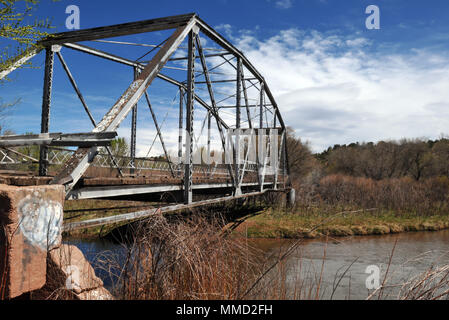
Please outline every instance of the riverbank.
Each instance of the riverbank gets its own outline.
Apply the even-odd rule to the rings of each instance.
[[[367,211],[359,210],[336,213],[330,213],[325,210],[313,209],[315,210],[305,210],[283,211],[278,209],[268,208],[260,214],[246,219],[234,230],[234,234],[245,236],[249,238],[276,238],[281,239],[318,238],[328,236],[337,237],[350,236],[382,235],[406,232],[429,231],[437,231],[445,229],[449,229],[449,215],[439,214],[425,216],[414,213],[396,213],[391,211],[381,210],[371,210]]]
[[[449,214],[442,213],[430,215],[423,215],[416,213],[396,212],[385,210],[352,210],[344,211],[344,209],[331,207],[301,209],[299,208],[289,210],[270,207],[266,207],[257,212],[253,212],[250,216],[237,218],[237,224],[231,222],[229,226],[237,226],[233,231],[233,235],[251,238],[284,239],[290,239],[307,238],[311,239],[329,236],[333,237],[352,236],[382,235],[406,232],[429,231],[435,231],[449,229]],[[134,201],[102,200],[83,200],[79,201],[66,201],[64,209],[64,219],[71,222],[116,215],[151,208],[154,203]],[[64,238],[91,239],[100,238],[119,226],[119,224],[105,226],[79,230],[64,234]]]

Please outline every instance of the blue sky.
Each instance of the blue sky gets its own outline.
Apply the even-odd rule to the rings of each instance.
[[[81,28],[93,27],[193,12],[218,30],[243,51],[267,80],[283,114],[286,124],[294,128],[298,136],[310,142],[315,151],[320,151],[333,144],[419,137],[436,138],[449,132],[449,21],[447,17],[449,2],[442,0],[423,1],[389,0],[299,0],[135,1],[60,1],[55,3],[42,0],[36,17],[51,17],[57,31],[65,31],[66,7],[72,4],[79,6],[81,13]],[[129,85],[132,73],[127,67],[111,66],[107,61],[85,60],[73,52],[63,52],[98,122]],[[0,97],[5,103],[21,97],[21,101],[3,121],[4,126],[17,132],[39,131],[43,69],[21,69],[11,74],[12,82],[0,85]],[[92,130],[82,108],[65,79],[55,83],[53,100],[51,132],[75,132]],[[160,123],[166,117],[165,127],[169,147],[176,147],[176,92],[155,83],[152,98]],[[138,137],[138,155],[145,155],[155,132],[145,111],[140,108],[139,113],[139,126],[143,129]],[[381,15],[380,30],[367,30],[365,26],[365,8],[370,4],[378,5]],[[113,47],[109,51],[137,58],[145,49],[131,53],[124,49]],[[129,130],[129,119],[120,126],[119,133],[125,136]],[[151,39],[155,45],[169,34],[162,32]],[[65,77],[60,66],[56,66],[54,78],[61,79]],[[126,38],[127,41],[145,41],[145,34]],[[33,60],[36,67],[43,67],[43,54]],[[97,48],[111,48],[104,44],[97,44]],[[156,143],[154,152],[161,152],[160,147]]]

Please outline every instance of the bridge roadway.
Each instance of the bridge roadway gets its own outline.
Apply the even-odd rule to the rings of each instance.
[[[151,194],[167,192],[183,191],[183,178],[172,178],[167,171],[158,174],[154,174],[147,176],[106,177],[83,177],[75,187],[67,193],[66,200],[74,200],[117,197],[135,195]],[[207,174],[196,173],[193,177],[193,190],[197,193],[222,191],[221,194],[227,194],[233,190],[233,185],[229,177],[223,176],[219,176],[211,177]],[[0,171],[0,184],[20,186],[27,186],[44,185],[49,184],[53,177],[51,176],[42,177],[33,175],[31,172],[4,171]],[[261,189],[257,177],[253,174],[248,174],[243,180],[241,186],[244,190],[253,191]],[[276,189],[284,183],[283,176],[279,174],[276,185],[274,185],[274,176],[266,176],[263,185],[264,189]]]

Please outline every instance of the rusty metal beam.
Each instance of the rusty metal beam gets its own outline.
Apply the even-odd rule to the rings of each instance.
[[[183,135],[183,106],[184,94],[184,90],[181,86],[179,89],[180,94],[179,107],[179,125],[178,144],[178,162],[180,169],[182,166],[182,159],[183,151],[182,153],[183,141],[182,143]]]
[[[134,174],[135,168],[136,147],[137,141],[137,119],[138,105],[137,103],[132,107],[131,128],[131,134],[130,132],[131,138],[130,154],[131,160],[131,167],[133,167],[130,171],[131,174]],[[139,68],[134,67],[134,77],[133,81],[137,79],[140,72]]]
[[[245,79],[243,67],[244,66],[240,65],[242,80],[242,82],[241,80],[244,96],[245,104],[247,115],[247,119],[249,128],[251,129],[253,128],[251,118],[251,114],[250,107],[247,90],[245,81],[244,81]]]
[[[72,134],[52,133],[48,133],[29,135],[22,135],[0,136],[0,147],[30,146],[30,145],[53,146],[105,146],[110,144],[111,140],[117,136],[116,132],[103,132],[99,133],[78,133]]]
[[[44,82],[42,103],[41,126],[41,133],[49,133],[50,116],[50,112],[52,89],[53,82],[54,60],[54,54],[53,47],[46,47],[45,67],[44,76]],[[48,173],[48,150],[46,146],[41,146],[40,150],[39,163],[39,176],[46,176]]]
[[[211,54],[205,55],[206,58],[211,57],[221,57],[226,55],[230,55],[233,53],[228,53],[224,52],[224,53]],[[189,58],[187,57],[179,57],[177,58],[172,58],[168,61],[179,61],[186,60]],[[198,59],[201,57],[199,56],[194,57],[197,59]]]
[[[237,196],[231,196],[195,202],[188,204],[181,204],[146,210],[130,213],[122,214],[114,216],[94,219],[84,221],[68,223],[64,223],[63,227],[63,231],[72,231],[80,229],[95,227],[117,223],[128,222],[149,217],[153,215],[188,209],[194,208],[196,207],[210,205],[223,202],[257,196],[263,195],[265,193],[270,190],[266,189],[264,191],[249,193]]]
[[[83,106],[91,122],[94,126],[95,128],[96,124],[96,123],[94,118],[90,111],[80,90],[70,70],[61,53],[57,51],[57,55],[66,73],[73,88],[77,94],[79,99]]]
[[[236,107],[236,105],[220,105],[222,106],[217,106],[217,109],[235,109]],[[246,107],[251,108],[258,108],[261,106],[258,104],[250,104]],[[265,106],[272,106],[269,104],[265,104]],[[252,119],[255,117],[253,116],[250,118]]]
[[[138,62],[127,59],[107,52],[87,46],[76,43],[64,43],[63,46],[77,51],[89,54],[115,62],[134,67],[140,67],[142,70],[145,66],[145,65]]]
[[[210,82],[212,83],[231,83],[236,82],[236,79],[227,79],[225,80],[214,80]],[[257,80],[256,78],[253,78],[249,79],[242,79],[242,82],[246,81]],[[205,81],[197,81],[196,84],[207,84],[207,82]]]
[[[39,161],[39,160],[27,155],[17,151],[16,150],[5,147],[0,148],[6,151],[13,153],[28,160],[29,160],[34,163],[38,163]]]
[[[94,28],[65,32],[52,35],[46,39],[42,40],[39,44],[46,46],[54,44],[59,44],[70,43],[115,37],[149,32],[158,31],[176,28],[186,25],[191,22],[196,15],[195,13],[191,13],[187,14],[154,19],[141,21]]]
[[[242,75],[242,62],[240,57],[237,57],[237,65],[236,88],[236,126],[237,132],[235,136],[234,154],[235,160],[234,160],[236,184],[235,189],[235,194],[238,195],[241,193],[240,182],[240,173],[241,175],[240,166],[241,157],[240,150],[240,134],[239,130],[241,126],[241,97],[242,89],[241,91]]]
[[[184,180],[184,202],[187,204],[191,204],[193,200],[193,192],[192,187],[193,181],[193,121],[194,111],[195,79],[195,60],[196,52],[195,39],[198,32],[197,27],[189,32],[188,41],[188,53],[189,57],[188,62],[187,85],[186,123],[186,142],[185,147]]]

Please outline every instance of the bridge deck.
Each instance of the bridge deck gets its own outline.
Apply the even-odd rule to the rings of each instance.
[[[166,172],[159,172],[158,174],[147,176],[109,177],[83,177],[79,182],[76,188],[70,191],[67,196],[68,200],[112,197],[123,196],[138,194],[147,194],[164,192],[183,191],[183,178],[174,178]],[[4,184],[18,186],[32,186],[49,184],[53,178],[52,176],[44,177],[35,176],[30,172],[5,171],[0,171],[0,184]],[[225,176],[220,176],[212,177],[207,174],[202,174],[198,173],[193,176],[193,190],[199,192],[214,189],[229,189],[233,188],[232,180]],[[247,175],[240,186],[244,188],[255,189],[260,185],[257,179],[254,175]],[[274,187],[274,176],[265,176],[264,187]],[[282,175],[278,177],[277,184],[279,186],[285,182]]]

